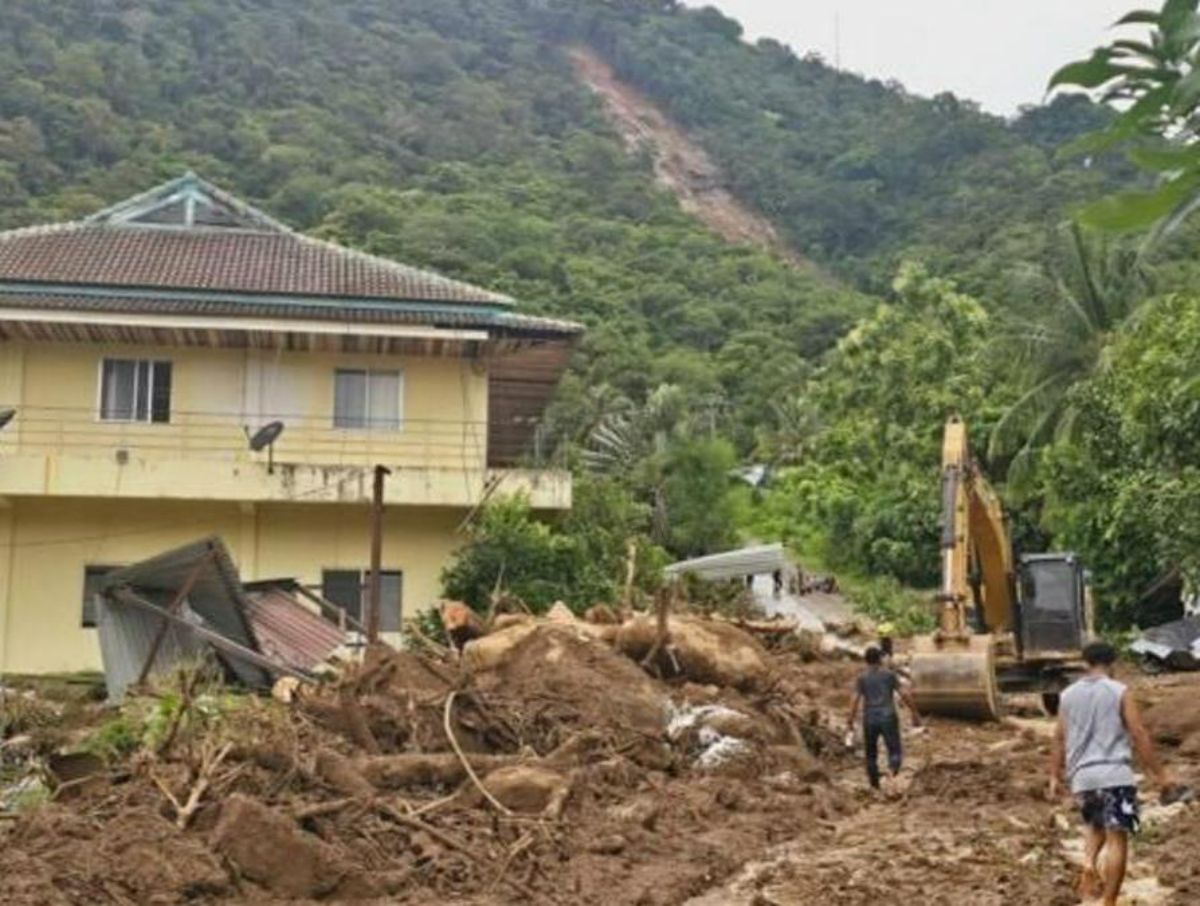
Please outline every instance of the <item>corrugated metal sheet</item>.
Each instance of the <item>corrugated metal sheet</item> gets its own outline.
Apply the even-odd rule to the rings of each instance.
[[[309,672],[328,659],[331,654],[346,641],[339,628],[311,610],[281,586],[269,586],[247,591],[249,618],[265,655]]]
[[[104,595],[97,595],[97,625],[109,702],[117,703],[123,698],[128,687],[136,682],[161,626],[161,621],[148,612],[133,607],[112,603]],[[198,661],[206,655],[209,646],[184,629],[171,626],[165,635],[156,658],[156,664],[167,666],[187,661]]]
[[[121,641],[109,640],[113,661],[105,655],[105,677],[111,676],[110,695],[114,687],[124,688],[136,681],[149,654],[160,622],[150,613],[144,618],[128,616],[132,608],[116,600],[113,593],[123,587],[165,610],[194,575],[191,588],[185,599],[187,607],[178,614],[193,619],[239,645],[256,652],[262,650],[247,615],[248,603],[235,567],[222,541],[214,537],[182,547],[108,574],[99,587],[106,604],[101,609],[110,621],[110,632],[123,635]],[[236,678],[250,686],[270,686],[273,677],[265,669],[224,654],[217,655]],[[168,670],[177,660],[161,649],[155,658],[152,675]],[[167,635],[187,635],[184,630],[172,626]],[[179,649],[184,653],[193,651],[190,642]],[[154,626],[147,639],[145,629],[148,624]],[[197,639],[194,644],[207,648]],[[114,617],[109,611],[120,612]]]
[[[675,563],[666,567],[664,571],[668,578],[691,574],[710,581],[716,581],[768,574],[787,569],[791,565],[782,544],[774,544],[746,548]]]

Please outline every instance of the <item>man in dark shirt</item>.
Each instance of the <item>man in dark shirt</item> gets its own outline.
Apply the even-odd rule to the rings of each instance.
[[[915,727],[922,723],[910,690],[902,685],[897,674],[883,667],[883,655],[879,648],[871,647],[865,654],[867,669],[857,678],[848,726],[853,729],[857,721],[859,709],[862,708],[867,772],[871,787],[879,790],[881,778],[878,762],[878,744],[881,736],[887,748],[889,772],[893,777],[899,774],[902,764],[902,746],[899,717],[896,706],[896,696],[900,697],[911,710]]]

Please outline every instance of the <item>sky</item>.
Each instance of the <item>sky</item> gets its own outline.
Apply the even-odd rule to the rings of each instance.
[[[689,6],[714,5],[743,24],[750,41],[766,35],[789,45],[800,55],[814,50],[834,64],[839,44],[841,67],[875,78],[900,80],[910,92],[927,96],[947,90],[976,101],[991,112],[1011,116],[1021,105],[1041,102],[1049,76],[1062,64],[1088,55],[1093,48],[1111,40],[1110,26],[1129,9],[1158,6],[1157,0],[893,0],[685,0]]]

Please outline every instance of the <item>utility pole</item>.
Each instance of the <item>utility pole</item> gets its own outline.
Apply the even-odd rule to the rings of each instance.
[[[382,554],[385,478],[392,473],[386,466],[376,465],[374,475],[371,524],[370,576],[367,618],[366,622],[368,642],[373,645],[379,641],[382,588]]]

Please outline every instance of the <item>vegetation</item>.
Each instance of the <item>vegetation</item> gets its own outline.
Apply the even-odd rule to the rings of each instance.
[[[637,546],[635,590],[653,590],[666,557],[648,538],[649,511],[635,504],[623,489],[608,481],[582,480],[575,487],[575,507],[560,525],[550,525],[532,518],[526,501],[519,498],[498,502],[484,509],[469,541],[442,575],[446,595],[485,612],[498,590],[514,596],[535,612],[543,612],[559,600],[581,611],[594,604],[620,601],[631,542]]]
[[[1195,115],[1200,107],[1200,4],[1195,0],[1165,0],[1160,10],[1136,10],[1123,17],[1117,25],[1151,29],[1147,39],[1123,37],[1095,51],[1089,59],[1064,66],[1051,79],[1051,87],[1070,86],[1098,91],[1101,100],[1119,108],[1108,127],[1076,142],[1076,152],[1092,153],[1126,145],[1131,162],[1154,176],[1157,184],[1149,191],[1123,193],[1094,202],[1081,214],[1085,222],[1104,229],[1126,231],[1153,228],[1159,233],[1169,233],[1200,206],[1200,126]]]
[[[1095,574],[1105,614],[1117,624],[1158,618],[1145,593],[1164,576],[1196,574],[1197,403],[1192,209],[1200,195],[1196,3],[1174,0],[1128,21],[1151,26],[1148,42],[1123,40],[1060,72],[1052,84],[1097,89],[1098,99],[1064,94],[1007,122],[947,93],[928,100],[795,54],[773,40],[747,44],[736,21],[666,0],[72,0],[10,0],[0,21],[0,227],[77,217],[191,167],[309,232],[510,292],[531,311],[579,319],[590,330],[551,415],[552,433],[578,475],[576,512],[552,525],[534,519],[520,500],[488,508],[446,576],[447,593],[484,607],[498,580],[538,608],[561,598],[578,607],[620,594],[629,540],[639,542],[639,588],[652,589],[660,560],[717,550],[744,536],[788,539],[805,559],[845,573],[874,611],[911,613],[901,586],[926,587],[936,580],[939,436],[946,415],[964,414],[991,477],[1017,479],[1006,490],[1022,548],[1076,547]],[[655,181],[649,154],[629,154],[572,70],[568,49],[587,44],[684,126],[722,167],[735,194],[767,215],[812,266],[794,267],[761,250],[728,245],[697,223]],[[1155,229],[1144,238],[1103,240],[1062,223],[1082,206],[1085,225]],[[771,486],[751,492],[729,476],[750,462],[771,465]]]

